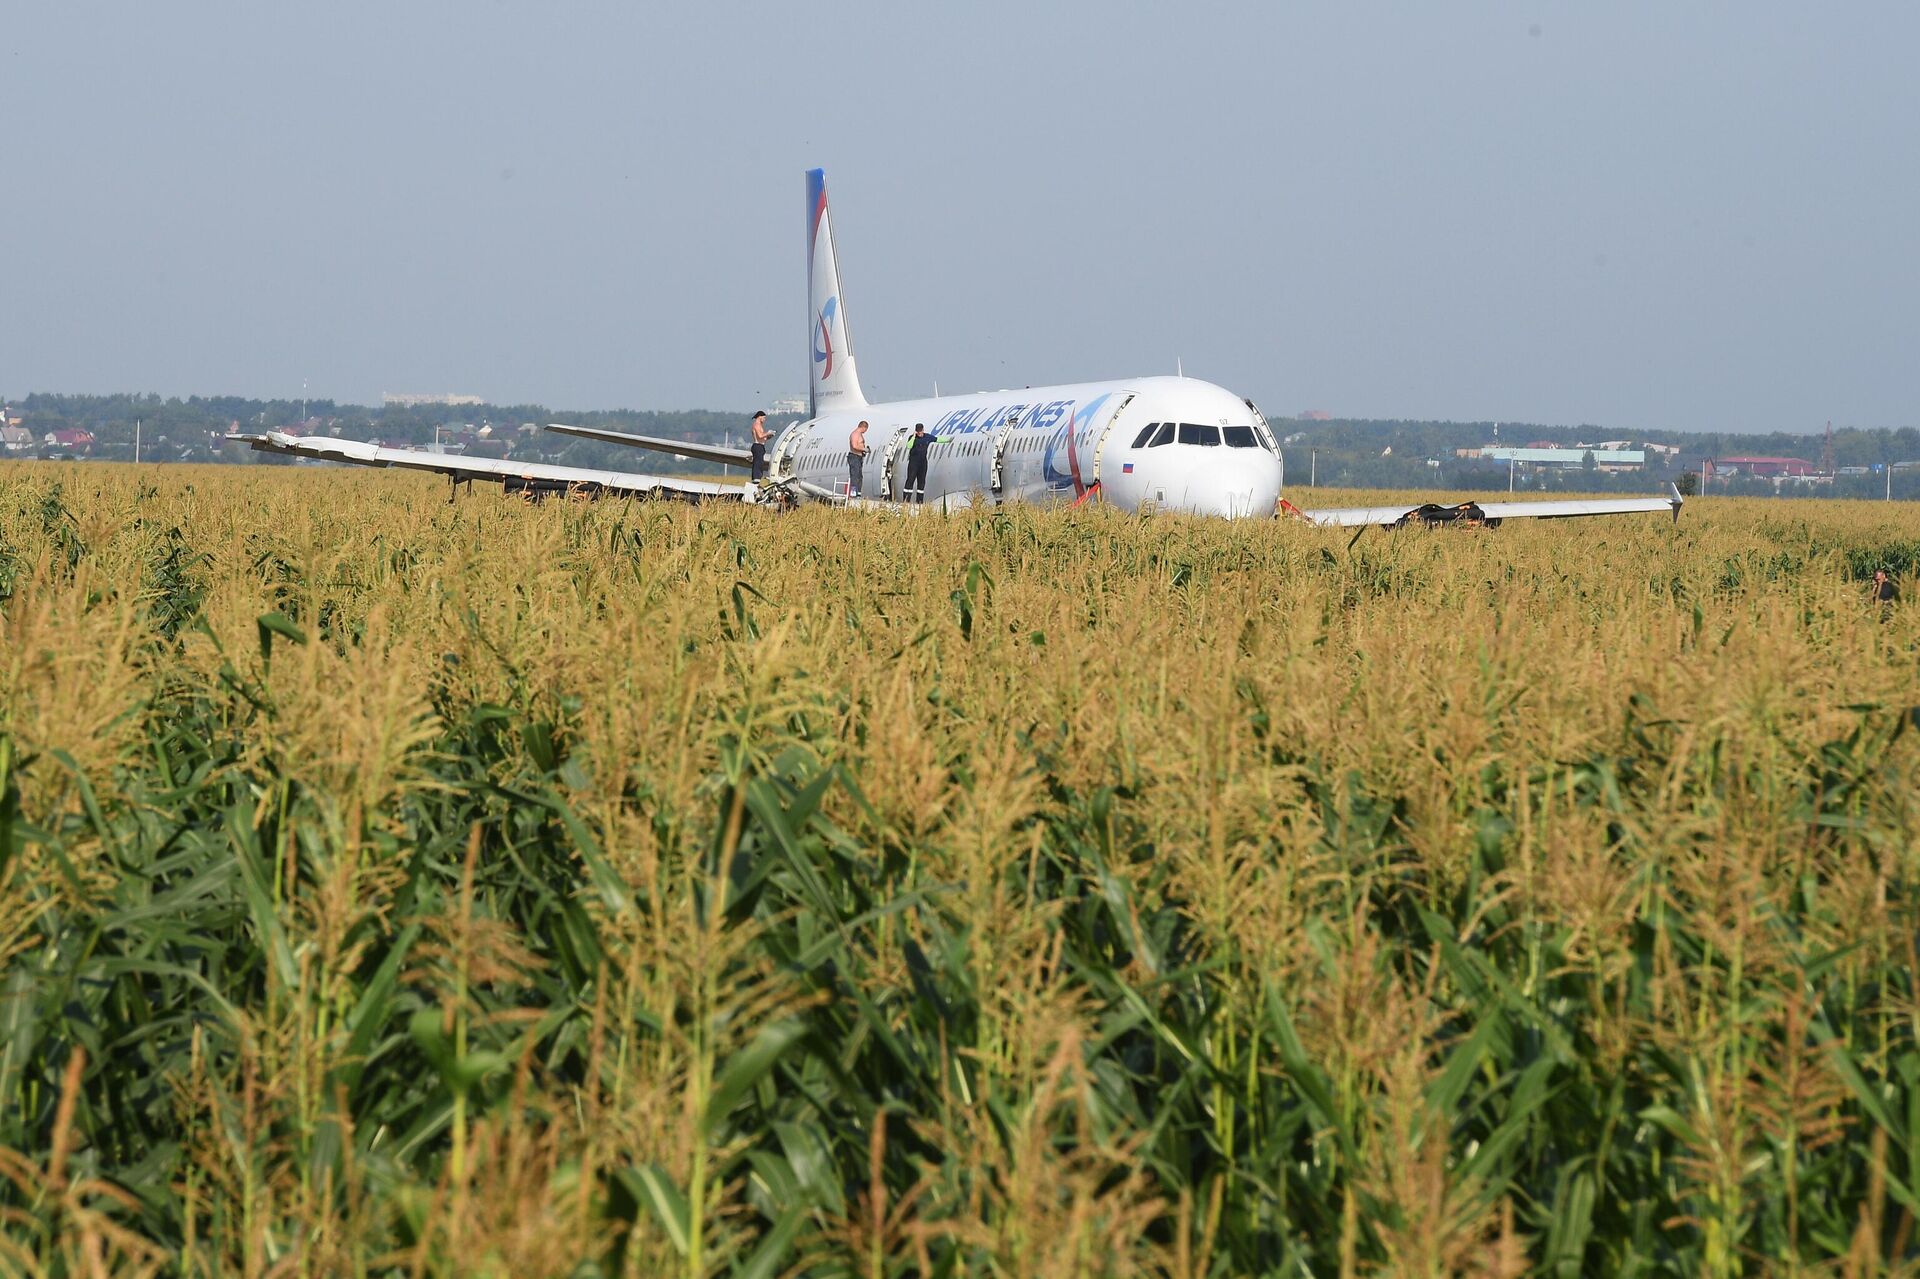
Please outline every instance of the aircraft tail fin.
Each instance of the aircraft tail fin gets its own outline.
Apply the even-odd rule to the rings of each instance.
[[[846,408],[857,408],[868,404],[859,382],[848,333],[845,305],[834,248],[823,169],[812,169],[806,174],[811,352],[810,415]]]

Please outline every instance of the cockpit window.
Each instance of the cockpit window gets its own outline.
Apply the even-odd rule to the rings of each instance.
[[[1157,447],[1172,442],[1175,430],[1175,423],[1160,423],[1157,432],[1150,442],[1150,447]]]
[[[1221,443],[1219,428],[1209,425],[1182,423],[1178,427],[1177,441],[1182,444],[1217,446]]]
[[[1232,448],[1255,448],[1260,446],[1253,427],[1249,425],[1231,426],[1223,427],[1226,446]]]
[[[1133,441],[1132,448],[1138,448],[1146,447],[1151,437],[1160,429],[1161,423],[1151,423],[1141,429]]]

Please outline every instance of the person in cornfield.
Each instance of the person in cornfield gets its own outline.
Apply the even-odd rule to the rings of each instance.
[[[1899,589],[1891,574],[1883,567],[1875,571],[1870,588],[1870,599],[1879,606],[1883,618],[1890,614],[1894,605],[1899,599]]]

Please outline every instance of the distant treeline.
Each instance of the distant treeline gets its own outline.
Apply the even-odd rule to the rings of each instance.
[[[218,442],[230,430],[294,429],[406,446],[443,442],[477,451],[585,466],[634,467],[633,452],[616,446],[563,437],[540,429],[546,422],[559,421],[697,442],[743,442],[750,410],[604,411],[557,410],[538,405],[429,405],[373,407],[314,400],[192,396],[32,394],[9,402],[33,440],[10,455],[132,458],[136,420],[141,424],[142,457],[150,461],[287,462]],[[1503,463],[1456,457],[1456,451],[1495,443],[1495,423],[1348,419],[1317,420],[1273,419],[1275,434],[1283,439],[1289,483],[1340,487],[1441,487],[1471,492],[1506,491],[1511,477]],[[1596,468],[1520,471],[1515,482],[1528,490],[1658,492],[1684,474],[1698,475],[1703,458],[1782,456],[1821,461],[1822,434],[1639,431],[1588,425],[1572,427],[1501,422],[1497,442],[1512,447],[1546,440],[1567,447],[1610,439],[1678,447],[1677,455],[1648,453],[1646,470],[1605,474]],[[1877,467],[1920,460],[1920,428],[1839,428],[1834,431],[1834,460],[1838,467]],[[1813,492],[1883,497],[1887,479],[1878,474],[1844,477]],[[1920,498],[1920,467],[1894,474],[1894,497]],[[712,469],[654,453],[645,463],[649,470]],[[1733,493],[1772,493],[1769,480],[1734,480]],[[87,431],[91,442],[46,445],[50,433]],[[775,430],[791,419],[775,415]]]
[[[378,407],[343,404],[327,399],[298,400],[231,397],[163,397],[151,394],[65,395],[39,393],[7,401],[34,440],[28,456],[79,456],[115,460],[132,459],[138,421],[142,460],[289,464],[291,460],[220,442],[229,431],[290,430],[408,447],[440,442],[491,453],[584,466],[634,466],[632,450],[545,432],[544,424],[556,421],[691,441],[744,440],[750,411],[559,411],[536,405],[425,405]],[[713,469],[707,463],[678,463],[668,455],[652,454],[648,470]],[[91,442],[45,444],[47,435],[80,430],[92,435]]]
[[[1586,425],[1571,427],[1509,422],[1485,422],[1338,419],[1316,420],[1274,419],[1271,425],[1284,444],[1288,483],[1343,487],[1438,487],[1469,492],[1507,491],[1510,483],[1525,491],[1658,492],[1689,475],[1697,478],[1706,459],[1749,456],[1802,458],[1818,466],[1822,458],[1825,431],[1814,434],[1641,431]],[[1567,448],[1623,439],[1634,450],[1657,444],[1679,449],[1671,455],[1647,449],[1645,469],[1608,474],[1594,466],[1565,470],[1520,468],[1510,477],[1508,465],[1493,460],[1457,457],[1457,451],[1495,444],[1520,448],[1538,442]],[[1920,460],[1920,428],[1834,428],[1834,466],[1878,468]],[[1829,486],[1782,485],[1784,494],[1884,497],[1888,480],[1883,473],[1839,477]],[[1744,477],[1730,481],[1716,477],[1711,491],[1750,495],[1774,494],[1771,480]],[[1893,497],[1920,500],[1920,465],[1893,474]]]

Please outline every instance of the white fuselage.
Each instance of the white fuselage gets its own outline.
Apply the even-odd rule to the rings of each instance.
[[[1269,428],[1252,404],[1207,381],[1159,376],[1131,380],[1045,387],[875,404],[827,412],[788,427],[775,439],[770,458],[773,475],[839,494],[848,490],[850,435],[861,420],[869,422],[862,497],[898,502],[905,494],[911,438],[917,422],[940,440],[928,448],[926,503],[1072,502],[1087,495],[1129,511],[1162,510],[1237,517],[1273,515],[1282,485],[1282,462]]]
[[[738,486],[640,473],[418,453],[347,440],[310,441],[278,432],[228,436],[263,451],[436,471],[459,481],[485,477],[529,493],[583,491],[704,500],[723,497],[785,505],[810,500],[843,501],[856,494],[866,501],[950,505],[1100,501],[1130,512],[1169,511],[1240,518],[1277,515],[1284,474],[1277,443],[1255,405],[1216,385],[1175,375],[871,404],[862,389],[849,332],[823,169],[806,173],[806,204],[811,416],[782,430],[765,456],[752,456],[761,483]],[[1508,518],[1585,516],[1671,510],[1677,520],[1680,498],[1676,488],[1671,499],[1651,498],[1349,508],[1315,511],[1306,518],[1329,527],[1463,521],[1492,525]],[[697,445],[599,428],[550,424],[555,431],[725,464],[747,463],[749,450]],[[861,421],[868,422],[861,478],[853,482],[849,460],[852,434]],[[936,438],[925,450],[924,478],[909,466],[917,423]]]

